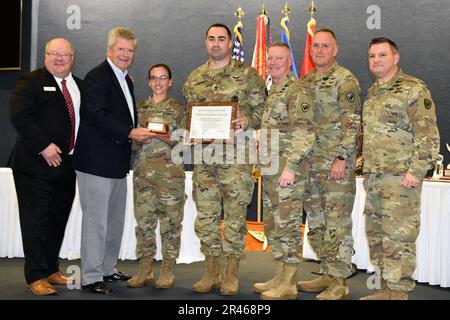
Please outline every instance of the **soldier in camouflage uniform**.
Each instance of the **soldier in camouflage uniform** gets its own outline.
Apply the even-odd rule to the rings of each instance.
[[[302,205],[307,177],[307,164],[306,158],[309,154],[315,141],[315,136],[312,126],[314,111],[310,90],[290,71],[292,63],[290,47],[282,42],[273,42],[268,50],[268,69],[273,81],[261,122],[261,135],[267,134],[267,140],[260,137],[260,150],[264,148],[270,149],[269,153],[278,158],[279,166],[275,172],[266,172],[261,168],[263,179],[264,229],[266,234],[277,265],[276,272],[273,278],[266,282],[254,284],[255,292],[262,293],[261,298],[265,300],[297,299],[296,276],[302,254],[301,250],[302,246],[300,230],[302,215]],[[271,142],[274,137],[279,144],[274,146]],[[267,141],[267,146],[263,146],[263,141]]]
[[[425,84],[420,80],[404,73],[398,68],[399,56],[397,45],[389,39],[377,38],[372,40],[369,46],[369,68],[377,80],[369,90],[363,109],[363,125],[364,131],[363,156],[364,185],[367,193],[365,210],[366,218],[366,229],[370,250],[370,260],[380,271],[382,288],[371,295],[361,299],[366,300],[408,299],[408,292],[412,291],[415,285],[412,275],[416,266],[416,250],[415,243],[419,233],[420,217],[420,204],[422,181],[427,171],[431,169],[438,155],[440,142],[438,129],[436,124],[435,105]]]
[[[140,145],[134,165],[134,195],[135,215],[137,223],[136,230],[137,243],[136,248],[136,254],[140,259],[139,270],[127,283],[129,287],[140,287],[153,281],[152,263],[156,252],[156,239],[155,230],[159,219],[163,260],[159,279],[156,284],[156,288],[170,288],[174,283],[173,269],[179,253],[184,204],[186,197],[184,192],[185,176],[183,164],[175,164],[171,159],[171,153],[174,143],[170,139],[170,134],[175,130],[183,126],[184,116],[183,106],[176,100],[168,96],[168,91],[172,83],[171,72],[168,66],[159,63],[148,70],[149,84],[152,91],[152,96],[138,103],[137,108],[140,127],[146,127],[146,122],[166,124],[168,128],[168,135],[156,134],[144,143]]]
[[[304,79],[310,86],[313,92],[315,108],[314,125],[316,136],[316,143],[313,148],[313,156],[310,161],[309,183],[307,183],[304,207],[308,215],[308,239],[317,256],[321,261],[322,276],[310,281],[299,281],[298,288],[303,291],[314,292],[322,292],[315,298],[321,300],[333,300],[348,299],[350,295],[346,280],[352,273],[351,257],[353,252],[352,223],[351,215],[355,196],[355,159],[356,147],[360,126],[360,90],[358,80],[351,72],[338,64],[335,59],[338,52],[336,41],[333,31],[326,29],[317,29],[313,38],[311,49],[311,56],[317,70],[306,75]]]
[[[193,287],[193,291],[203,293],[211,291],[213,287],[220,287],[221,295],[235,295],[238,291],[238,274],[239,260],[245,245],[247,208],[251,201],[254,185],[251,165],[236,163],[236,157],[232,164],[214,163],[210,164],[202,163],[196,164],[193,173],[193,196],[198,213],[195,224],[196,233],[201,240],[201,250],[205,257],[205,271],[203,277]],[[220,102],[238,100],[240,113],[235,121],[236,128],[241,129],[253,128],[258,130],[266,96],[264,82],[254,69],[240,62],[231,59],[231,33],[226,25],[216,24],[208,28],[206,35],[205,44],[209,58],[208,62],[194,70],[189,76],[183,87],[183,94],[188,102]],[[227,259],[223,284],[220,275],[220,259],[223,252]],[[220,226],[222,208],[224,213],[224,228],[222,241]]]

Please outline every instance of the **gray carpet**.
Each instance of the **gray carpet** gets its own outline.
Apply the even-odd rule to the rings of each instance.
[[[246,251],[245,256],[241,261],[239,272],[240,290],[238,295],[231,297],[224,297],[219,295],[219,290],[215,289],[209,294],[199,294],[192,292],[191,287],[201,276],[203,271],[203,262],[188,264],[178,264],[175,268],[175,286],[170,289],[157,289],[152,286],[134,289],[127,288],[125,283],[116,283],[110,284],[115,293],[107,296],[95,294],[81,290],[71,290],[66,287],[57,287],[58,295],[43,297],[38,297],[27,291],[23,275],[23,259],[10,259],[4,258],[0,259],[0,300],[115,300],[119,299],[146,300],[259,300],[259,295],[252,292],[252,283],[268,280],[272,276],[275,265],[270,253]],[[414,300],[450,300],[450,289],[418,283],[415,289],[409,297]],[[366,283],[370,275],[360,270],[357,274],[349,279],[349,284],[353,300],[355,300],[369,293]],[[316,262],[304,261],[296,279],[311,279],[317,276],[311,272],[318,272],[319,266]],[[137,270],[137,261],[119,261],[118,270],[132,274]],[[70,265],[79,266],[80,260],[61,260],[61,269],[64,273]],[[298,296],[298,300],[313,300],[316,294],[300,292]],[[159,274],[160,262],[156,262],[154,268],[156,278]]]

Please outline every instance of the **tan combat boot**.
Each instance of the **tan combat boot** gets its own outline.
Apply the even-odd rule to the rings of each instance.
[[[224,275],[224,279],[220,289],[220,294],[228,296],[231,295],[236,295],[238,292],[238,271],[240,258],[233,256],[227,256],[227,261]]]
[[[267,291],[262,292],[261,296],[260,296],[262,300],[293,300],[297,299],[297,289],[295,279],[296,281],[296,276],[298,268],[297,265],[288,264],[284,264],[283,267],[280,281],[276,286]]]
[[[158,288],[171,288],[173,284],[174,280],[174,277],[173,272],[176,261],[177,260],[172,258],[170,259],[163,259],[160,275],[158,280],[156,283],[155,287]]]
[[[362,297],[358,300],[389,300],[389,290],[386,288],[382,288],[384,289],[376,290],[373,294],[366,296]]]
[[[257,293],[261,293],[265,291],[269,290],[276,286],[281,281],[281,277],[283,268],[283,264],[284,265],[282,261],[277,261],[276,267],[276,271],[274,277],[266,282],[262,283],[255,283],[254,286],[254,292]]]
[[[359,300],[389,300],[389,290],[386,284],[386,282],[385,280],[381,280],[381,289],[376,290],[373,294],[366,296],[360,298]]]
[[[127,280],[127,286],[132,288],[136,288],[151,284],[154,278],[152,269],[153,261],[153,257],[149,256],[144,256],[140,258],[140,260],[138,270],[137,272],[131,279]]]
[[[323,273],[320,277],[312,280],[306,281],[300,281],[297,283],[297,287],[300,291],[309,292],[320,292],[328,288],[330,285],[332,281],[332,277],[329,276]]]
[[[332,278],[332,281],[329,287],[324,291],[317,295],[315,299],[318,300],[349,300],[350,298],[350,294],[346,279],[340,278]]]
[[[196,283],[194,285],[192,289],[194,292],[201,293],[206,293],[210,292],[214,288],[220,288],[221,284],[220,267],[220,262],[221,256],[211,256],[205,255],[205,270],[203,275],[201,279]]]
[[[376,292],[370,295],[361,298],[358,300],[408,300],[408,292],[404,291],[395,290],[389,289],[384,281],[382,283],[382,289],[380,290],[376,290]]]
[[[393,290],[389,289],[389,300],[408,300],[408,293],[407,291]]]

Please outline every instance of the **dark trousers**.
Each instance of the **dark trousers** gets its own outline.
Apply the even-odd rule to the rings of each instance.
[[[46,179],[18,172],[13,172],[19,208],[19,213],[23,246],[25,258],[24,272],[27,283],[31,283],[40,279],[46,278],[53,273],[59,270],[59,265],[58,258],[63,239],[66,226],[71,209],[75,193],[75,181],[76,177],[75,172],[67,174],[64,177],[56,179]]]

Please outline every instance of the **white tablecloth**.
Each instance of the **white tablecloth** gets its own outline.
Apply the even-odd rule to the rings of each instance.
[[[416,243],[417,247],[417,266],[414,277],[417,281],[450,288],[450,183],[424,182],[422,191],[421,212],[421,224],[419,237]],[[16,195],[12,173],[9,168],[0,168],[0,257],[23,257],[23,253]],[[177,263],[189,263],[203,260],[204,256],[200,251],[200,244],[194,230],[194,224],[196,213],[196,208],[191,196],[192,190],[192,172],[186,172],[186,178],[185,191],[188,197],[185,207],[180,253]],[[355,255],[351,259],[361,269],[374,270],[369,261],[368,246],[365,230],[365,216],[363,215],[365,199],[365,194],[361,178],[357,178],[357,190],[352,214]],[[77,193],[72,209],[60,254],[61,258],[75,259],[80,258],[81,211]],[[130,175],[127,180],[129,191],[127,201],[125,226],[120,254],[120,259],[135,259],[135,248],[136,240],[134,230],[136,224],[133,207],[132,180]],[[305,239],[303,247],[303,257],[312,259],[316,258],[305,234]],[[161,259],[160,246],[159,242],[158,247],[157,259]]]
[[[416,242],[417,254],[417,263],[413,278],[419,282],[424,282],[434,285],[439,285],[442,287],[450,287],[450,183],[425,181],[423,185],[421,197],[420,232]],[[354,245],[355,253],[352,258],[352,262],[358,266],[358,269],[366,269],[371,272],[375,270],[369,260],[369,252],[368,243],[365,231],[365,219],[364,210],[366,194],[363,185],[363,178],[356,178],[356,195],[352,215],[353,227],[352,232],[354,240]],[[308,228],[306,224],[303,248],[303,257],[311,259],[317,259],[317,258],[308,241],[306,233]]]
[[[11,169],[9,168],[0,168],[0,257],[24,257],[23,251],[20,228],[17,200],[14,182]],[[204,260],[204,256],[200,251],[200,243],[194,231],[194,223],[196,215],[196,209],[192,197],[192,172],[186,172],[185,191],[188,197],[185,203],[183,225],[181,236],[181,242],[180,253],[176,263],[190,263]],[[63,242],[60,253],[60,258],[76,259],[80,258],[81,226],[82,214],[77,190],[71,212],[67,225]],[[136,241],[135,232],[136,221],[134,216],[132,178],[132,172],[127,177],[127,185],[128,189],[124,229],[119,259],[136,259],[135,250]],[[161,247],[158,225],[157,234],[157,247],[158,247],[156,259],[162,260]]]

